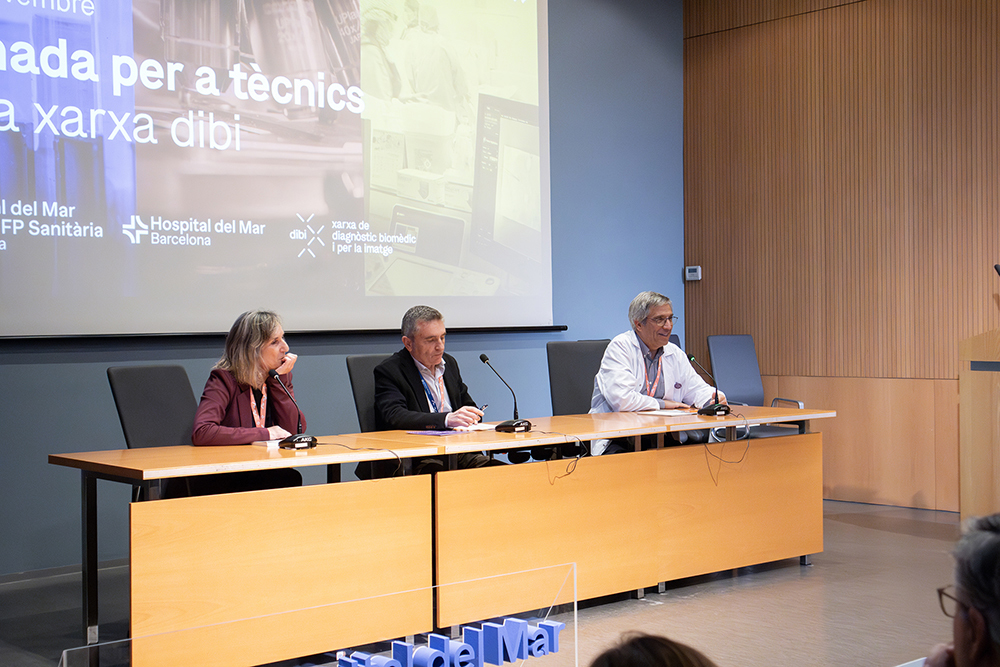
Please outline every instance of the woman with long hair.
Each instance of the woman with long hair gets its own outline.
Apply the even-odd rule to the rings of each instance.
[[[294,396],[291,371],[298,357],[289,352],[280,318],[272,311],[254,310],[240,314],[227,335],[224,354],[211,371],[195,416],[192,437],[193,445],[247,445],[257,441],[281,439],[295,433],[302,433],[306,426],[305,418],[289,395]],[[192,489],[193,494],[301,485],[301,475],[293,468],[211,476],[205,479],[191,478],[192,485],[211,484],[211,490]],[[224,477],[226,481],[221,489],[220,482]],[[287,395],[281,384],[289,391]]]

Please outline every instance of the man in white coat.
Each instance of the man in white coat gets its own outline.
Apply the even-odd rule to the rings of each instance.
[[[675,319],[670,299],[656,292],[647,291],[639,294],[632,301],[629,308],[629,319],[632,329],[615,337],[608,345],[595,381],[590,413],[622,412],[699,407],[713,401],[715,390],[696,373],[684,352],[669,340]],[[592,443],[592,455],[617,453],[626,450],[625,442],[598,440]],[[725,395],[719,391],[718,402],[725,403]]]

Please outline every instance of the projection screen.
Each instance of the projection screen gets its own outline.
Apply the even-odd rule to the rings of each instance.
[[[142,0],[2,0],[0,18],[0,337],[224,332],[240,312],[261,306],[281,313],[287,331],[395,329],[405,308],[423,302],[443,310],[449,327],[510,327],[552,325],[546,0]]]

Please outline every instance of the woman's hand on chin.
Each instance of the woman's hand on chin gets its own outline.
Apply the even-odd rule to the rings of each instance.
[[[289,352],[284,357],[281,365],[276,370],[279,375],[284,375],[290,372],[294,366],[297,359],[297,355]]]

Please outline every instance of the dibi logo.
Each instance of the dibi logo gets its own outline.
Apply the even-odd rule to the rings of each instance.
[[[124,234],[128,236],[132,244],[139,244],[142,236],[149,233],[148,227],[141,219],[139,215],[131,215],[129,223],[122,225],[122,230]]]
[[[308,218],[304,218],[301,214],[296,214],[298,218],[305,226],[305,230],[301,229],[295,229],[291,231],[289,235],[291,239],[300,240],[308,240],[305,246],[296,257],[301,257],[306,253],[315,258],[316,256],[310,247],[314,242],[325,247],[325,244],[319,236],[325,227],[325,225],[321,226],[315,231],[310,224],[315,214],[311,214]]]

